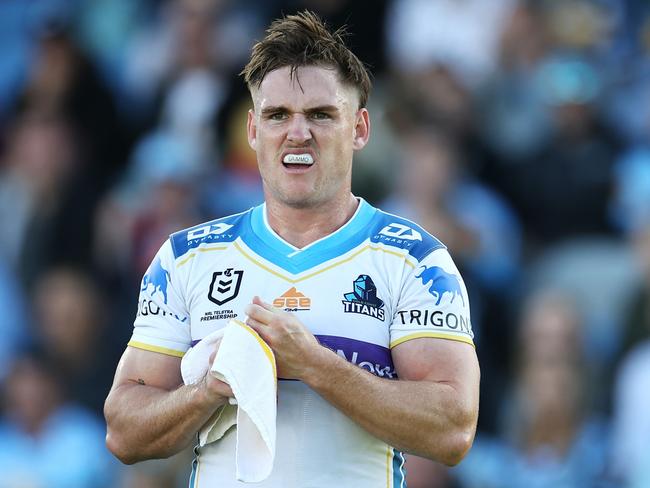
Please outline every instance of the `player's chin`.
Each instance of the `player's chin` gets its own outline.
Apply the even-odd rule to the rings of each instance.
[[[277,193],[276,196],[283,204],[293,208],[308,208],[313,206],[320,201],[319,193],[320,193],[313,183],[309,181],[294,181],[282,186]]]
[[[302,192],[293,192],[285,195],[282,201],[286,206],[297,209],[307,209],[316,207],[321,204],[321,200],[318,196],[314,191],[306,191]]]

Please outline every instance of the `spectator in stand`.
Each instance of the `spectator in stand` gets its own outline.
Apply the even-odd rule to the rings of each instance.
[[[56,115],[47,115],[40,112],[28,112],[15,121],[9,134],[3,163],[4,170],[0,176],[0,219],[6,227],[0,238],[0,249],[25,286],[30,287],[43,269],[62,262],[88,263],[92,221],[92,208],[95,197],[93,189],[85,185],[82,177],[83,169],[78,136],[67,121]]]
[[[20,355],[11,366],[3,390],[4,409],[0,421],[0,469],[2,473],[1,486],[9,488],[25,487],[34,488],[113,488],[118,468],[103,445],[104,430],[97,416],[67,400],[62,384],[63,379],[55,363],[41,352],[32,351]]]
[[[527,226],[527,231],[532,245],[544,245],[577,236],[612,234],[612,229],[607,220],[607,205],[612,191],[611,176],[614,163],[620,148],[615,134],[606,127],[597,112],[596,101],[602,86],[600,75],[584,58],[558,58],[545,62],[540,74],[544,87],[545,96],[550,104],[554,132],[548,144],[529,160],[512,168],[509,191]]]
[[[65,120],[74,132],[76,141],[87,162],[79,173],[80,185],[91,188],[95,194],[105,190],[123,164],[128,148],[128,143],[110,91],[98,72],[94,62],[72,36],[70,26],[57,21],[44,24],[38,33],[36,49],[24,88],[16,103],[15,116],[28,112]]]
[[[608,29],[613,13],[602,5],[582,0],[542,2],[521,2],[507,23],[501,37],[500,67],[479,93],[480,104],[477,113],[477,128],[494,156],[480,176],[495,184],[511,202],[526,225],[527,249],[533,254],[548,244],[575,237],[612,234],[614,229],[608,224],[607,203],[612,191],[611,170],[620,150],[619,137],[602,114],[602,101],[606,94],[610,74],[602,60],[610,47]]]
[[[570,488],[610,487],[607,474],[608,436],[605,424],[591,413],[589,399],[589,386],[586,381],[582,350],[580,313],[565,293],[541,289],[530,297],[523,311],[517,354],[519,358],[512,393],[503,400],[502,411],[503,428],[500,437],[479,436],[466,461],[453,471],[463,488],[508,488],[560,486]]]
[[[214,137],[216,122],[229,94],[232,75],[246,56],[257,22],[257,14],[250,11],[246,16],[239,15],[225,0],[171,0],[162,3],[159,16],[133,40],[126,68],[129,89],[140,101],[149,100],[151,116],[150,128],[172,133],[174,137],[182,138],[197,149],[203,161],[212,161],[221,142]]]
[[[35,337],[57,365],[57,369],[66,380],[67,393],[70,399],[90,409],[96,414],[101,414],[104,398],[111,385],[111,374],[110,365],[119,356],[113,331],[107,331],[106,325],[111,319],[111,307],[106,307],[97,285],[87,273],[68,267],[60,267],[44,272],[35,284],[33,305],[35,318]]]
[[[405,73],[425,72],[432,66],[441,65],[447,67],[459,79],[465,87],[476,87],[495,68],[499,36],[503,24],[516,2],[509,0],[469,0],[461,2],[450,0],[440,0],[433,2],[425,0],[398,0],[393,3],[387,16],[387,49],[390,63],[399,71]]]
[[[109,274],[118,270],[130,277],[136,277],[143,273],[160,244],[176,229],[192,225],[200,221],[199,206],[199,194],[191,186],[206,176],[202,172],[200,151],[186,140],[172,133],[163,131],[150,134],[141,140],[135,148],[127,173],[121,182],[102,203],[96,220],[95,253],[98,266]]]
[[[477,130],[486,145],[495,157],[480,175],[501,189],[507,188],[512,166],[525,161],[539,151],[550,138],[552,126],[549,109],[542,96],[537,81],[541,64],[551,47],[543,20],[543,10],[540,3],[520,2],[506,20],[499,42],[498,69],[493,72],[483,86],[476,91],[477,104],[474,108],[477,121]]]

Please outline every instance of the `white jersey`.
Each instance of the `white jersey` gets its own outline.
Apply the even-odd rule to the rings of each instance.
[[[466,288],[445,247],[415,223],[380,211],[362,200],[353,218],[336,232],[301,249],[288,244],[269,227],[264,204],[243,213],[210,222],[173,234],[164,244],[142,280],[138,313],[130,346],[180,357],[194,344],[235,317],[243,321],[245,307],[256,294],[274,306],[294,313],[322,343],[349,361],[379,377],[397,379],[390,349],[404,342],[422,337],[448,339],[474,344]],[[277,438],[274,468],[269,478],[256,486],[267,488],[347,487],[354,488],[405,487],[402,453],[365,431],[299,380],[278,380]],[[235,428],[218,441],[197,449],[189,486],[193,488],[224,488],[245,486],[235,478]]]

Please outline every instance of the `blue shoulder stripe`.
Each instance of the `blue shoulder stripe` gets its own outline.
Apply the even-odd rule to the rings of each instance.
[[[250,217],[251,208],[247,211],[200,224],[193,227],[176,232],[170,236],[171,245],[176,259],[202,244],[207,243],[217,243],[232,242],[246,229],[245,224]]]
[[[375,226],[371,234],[370,241],[373,242],[408,250],[409,254],[419,262],[436,249],[447,248],[444,244],[434,237],[420,226],[409,220],[383,211],[379,210],[374,223]]]

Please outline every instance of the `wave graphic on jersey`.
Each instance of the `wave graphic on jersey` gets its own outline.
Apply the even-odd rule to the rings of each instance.
[[[370,276],[361,274],[353,283],[353,292],[343,294],[345,299],[342,301],[345,313],[355,313],[370,316],[379,320],[384,320],[384,311],[383,309],[384,303],[377,295],[377,291],[376,286]]]
[[[430,267],[422,266],[423,270],[416,278],[420,278],[425,286],[431,283],[428,292],[437,299],[436,305],[439,305],[445,293],[451,294],[451,304],[455,300],[456,296],[460,296],[463,306],[465,305],[463,296],[458,278],[455,275],[448,273],[438,266],[432,266]]]
[[[169,273],[162,265],[160,257],[157,257],[152,263],[143,278],[141,285],[141,291],[146,291],[151,284],[154,287],[149,296],[153,296],[158,290],[163,294],[164,303],[167,304],[167,287],[169,279]]]

